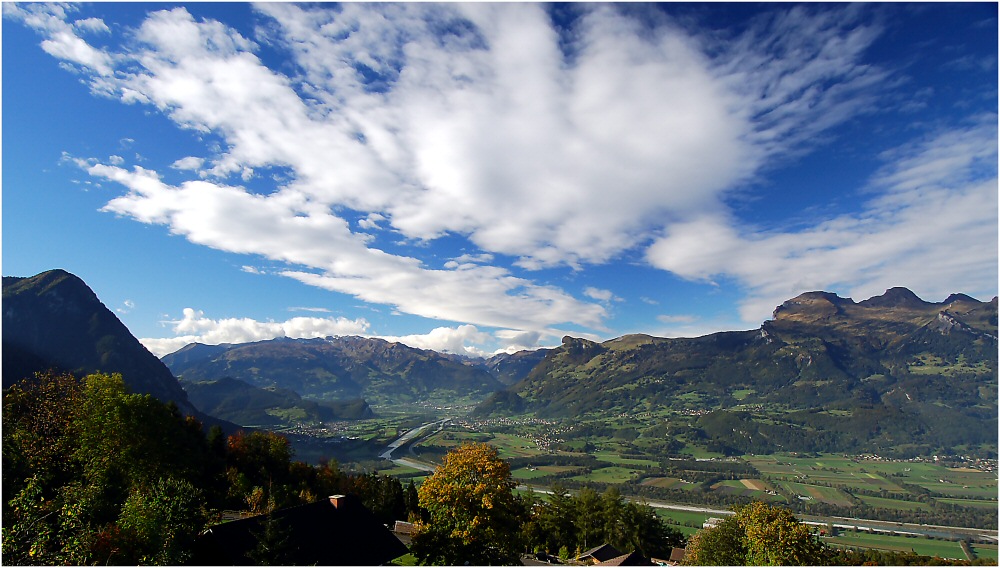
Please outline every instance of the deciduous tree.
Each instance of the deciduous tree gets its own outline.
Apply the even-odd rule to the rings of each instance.
[[[508,464],[499,458],[496,449],[484,444],[467,444],[454,449],[446,455],[441,466],[419,488],[419,505],[429,512],[429,521],[418,523],[411,550],[421,561],[438,564],[459,565],[467,563],[474,565],[512,564],[518,561],[521,549],[520,536],[520,521],[525,509],[513,493],[514,485]]]
[[[724,520],[717,527],[701,530],[692,537],[687,547],[686,564],[703,565],[826,565],[830,558],[830,551],[807,526],[799,522],[789,510],[756,501],[751,504],[735,508],[735,515]]]

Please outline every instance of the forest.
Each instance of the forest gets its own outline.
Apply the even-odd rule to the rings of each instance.
[[[202,530],[222,520],[225,513],[260,514],[338,494],[354,494],[385,524],[404,519],[425,523],[431,518],[412,480],[404,486],[397,478],[375,473],[349,474],[342,472],[334,459],[315,466],[295,460],[287,438],[271,432],[241,430],[226,437],[217,425],[205,432],[197,419],[182,416],[173,404],[163,404],[149,395],[130,394],[120,375],[92,374],[79,380],[70,374],[41,373],[6,390],[3,405],[3,558],[9,564],[183,564],[190,559],[193,543]],[[574,550],[605,540],[659,554],[669,554],[670,547],[683,544],[683,536],[664,525],[655,514],[623,499],[614,489],[599,498],[594,491],[556,495],[551,505],[516,496],[511,499],[518,553],[531,549]]]

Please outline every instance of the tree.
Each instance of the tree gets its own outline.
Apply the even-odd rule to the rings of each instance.
[[[200,490],[187,481],[168,477],[159,479],[150,487],[135,487],[123,506],[118,525],[130,534],[136,546],[135,557],[127,560],[141,564],[176,565],[186,563],[190,558],[190,551],[197,533],[205,526],[207,519],[202,509],[203,501]]]
[[[202,527],[203,495],[194,488],[211,477],[203,458],[208,448],[199,423],[183,418],[176,410],[146,395],[129,394],[120,375],[92,374],[79,381],[70,376],[47,373],[16,385],[4,394],[3,421],[3,461],[4,501],[3,560],[15,564],[68,564],[162,562],[175,563],[183,559],[182,550],[189,546],[191,536]]]
[[[518,561],[521,548],[520,537],[520,521],[525,509],[513,493],[514,485],[508,464],[499,458],[496,450],[485,444],[465,444],[451,451],[444,457],[443,464],[419,487],[419,505],[428,511],[430,521],[417,523],[411,550],[416,557],[425,563],[456,565],[468,563],[473,565],[512,564]]]
[[[735,517],[727,517],[715,527],[701,530],[690,537],[686,548],[687,552],[684,559],[684,564],[690,565],[728,566],[743,565],[746,560],[746,547],[742,528]]]
[[[789,510],[768,505],[758,500],[737,510],[736,517],[744,531],[747,550],[747,565],[815,565],[824,563],[826,548],[811,531],[807,526],[799,522]]]
[[[695,534],[688,543],[685,564],[700,565],[824,565],[830,561],[830,551],[808,528],[797,520],[789,510],[756,501],[751,504],[734,508],[735,514],[724,520],[716,527],[702,530]]]

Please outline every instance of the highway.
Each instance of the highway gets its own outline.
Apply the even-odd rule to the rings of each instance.
[[[389,460],[396,464],[409,467],[423,471],[432,472],[435,470],[435,466],[404,457],[397,458],[393,458],[392,455],[397,449],[423,435],[429,435],[429,430],[434,426],[442,427],[452,419],[447,418],[422,425],[406,432],[401,436],[387,445],[386,449],[379,457]]]

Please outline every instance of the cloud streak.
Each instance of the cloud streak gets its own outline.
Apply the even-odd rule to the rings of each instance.
[[[857,298],[869,298],[903,282],[921,297],[942,299],[954,290],[954,279],[940,276],[962,274],[963,292],[989,296],[997,283],[997,116],[987,116],[975,124],[939,132],[936,136],[885,153],[886,165],[871,181],[868,199],[860,213],[837,216],[800,231],[747,234],[730,219],[723,216],[705,216],[674,225],[647,250],[650,263],[689,279],[702,281],[725,275],[740,280],[751,292],[741,303],[741,318],[748,323],[763,320],[782,300],[807,290],[840,289]]]

